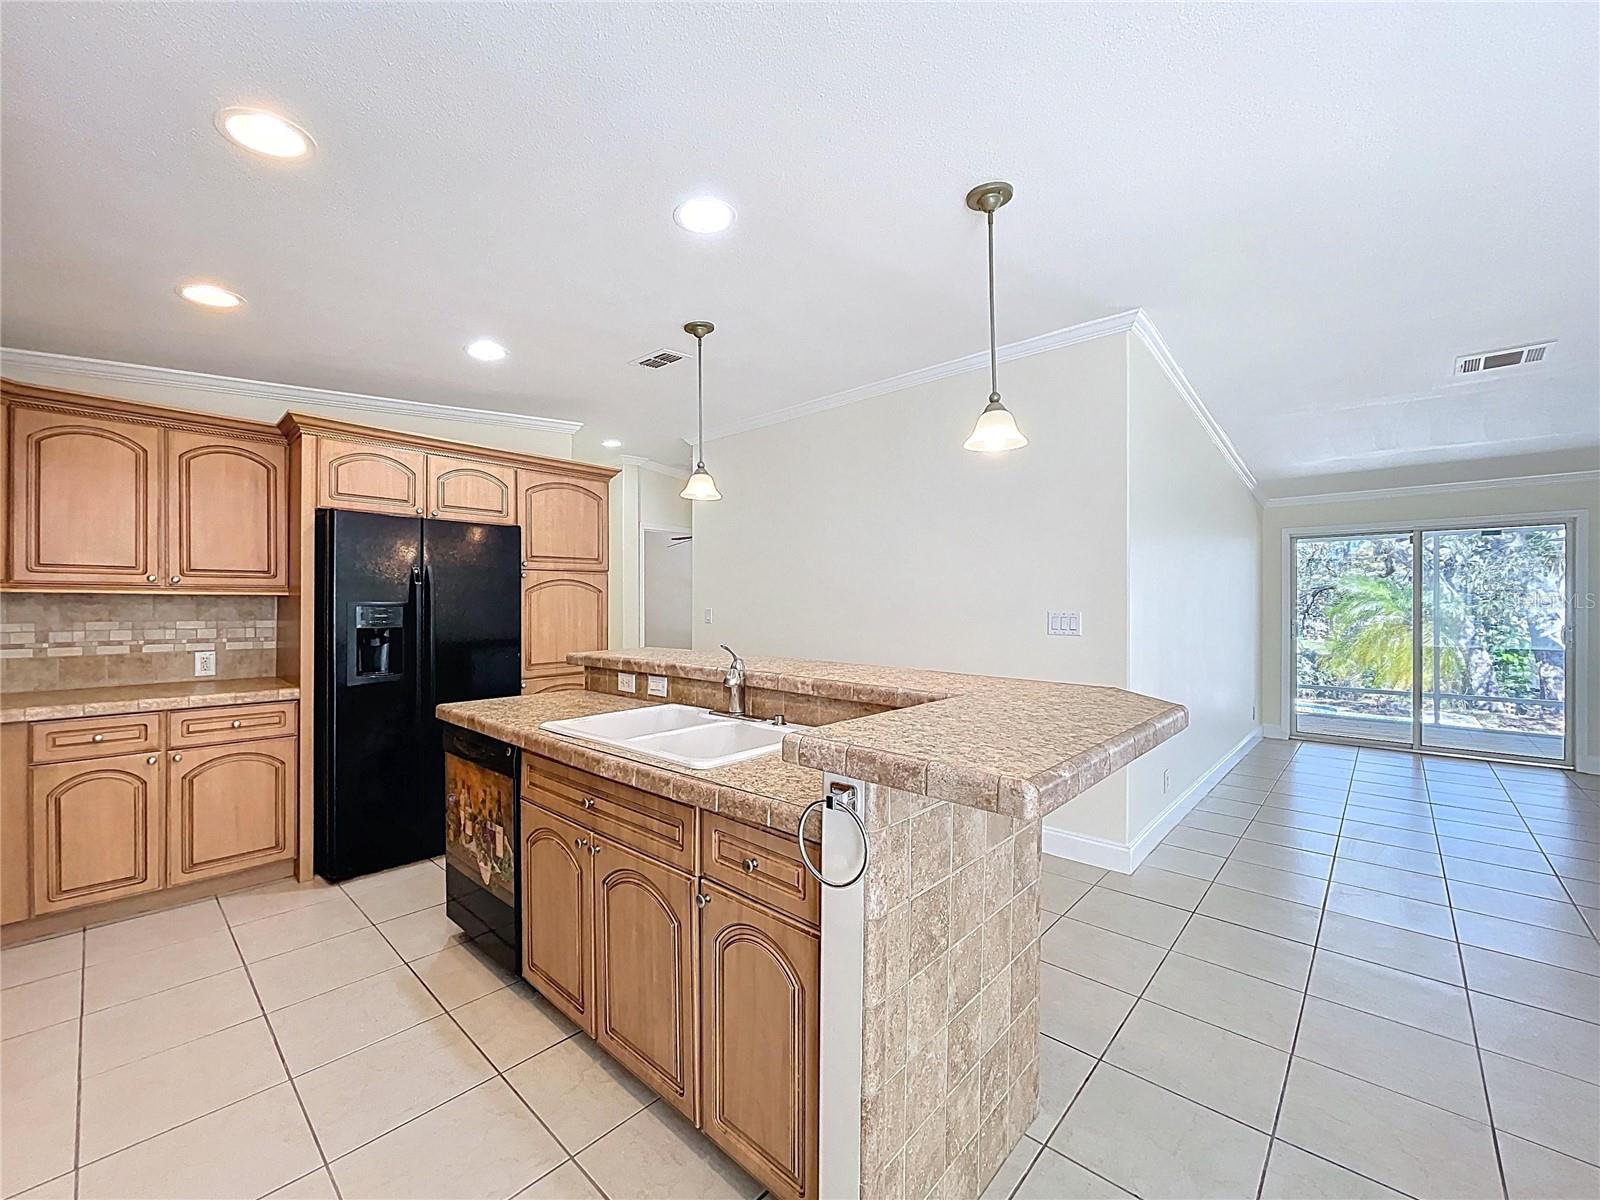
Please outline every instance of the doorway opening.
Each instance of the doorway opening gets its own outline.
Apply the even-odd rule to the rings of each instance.
[[[687,648],[692,646],[692,534],[688,529],[648,527],[641,528],[640,553],[640,646]]]

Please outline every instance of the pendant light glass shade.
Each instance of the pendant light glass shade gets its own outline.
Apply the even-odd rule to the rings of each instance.
[[[713,478],[701,461],[697,465],[680,494],[681,498],[693,501],[716,501],[722,498]]]
[[[1010,451],[1026,446],[1029,442],[1017,426],[1015,419],[1002,402],[998,387],[998,365],[996,341],[994,246],[994,212],[1012,199],[1013,189],[1009,183],[996,182],[978,186],[967,194],[967,207],[985,214],[987,224],[989,332],[991,364],[991,391],[987,405],[978,418],[971,434],[963,444],[967,451],[994,453]]]
[[[697,339],[697,453],[696,466],[679,497],[693,501],[719,501],[722,497],[713,478],[706,469],[703,459],[703,338],[715,330],[711,322],[693,321],[684,325],[684,330]]]

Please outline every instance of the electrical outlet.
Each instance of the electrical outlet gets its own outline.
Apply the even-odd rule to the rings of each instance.
[[[1170,770],[1164,769],[1162,775],[1162,791],[1163,795],[1168,793],[1170,786]]]
[[[710,626],[713,622],[713,609],[710,607],[705,607],[703,614],[703,623]]]
[[[632,693],[636,693],[636,677],[634,673],[617,672],[617,687],[620,692]]]
[[[665,676],[650,675],[647,679],[647,694],[652,697],[666,697],[668,693],[668,680]]]
[[[214,651],[195,651],[194,656],[194,677],[213,677],[216,673],[216,655]]]

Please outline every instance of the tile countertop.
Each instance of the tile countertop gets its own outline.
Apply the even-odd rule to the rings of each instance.
[[[1188,713],[1183,706],[1115,688],[775,657],[746,659],[746,686],[893,706],[893,710],[790,734],[783,743],[783,762],[797,768],[832,772],[912,793],[1029,819],[1046,814],[1187,727]],[[649,648],[620,652],[586,652],[569,656],[568,662],[586,667],[720,681],[728,663],[725,653]]]
[[[0,723],[72,718],[145,711],[157,711],[298,699],[299,688],[279,678],[211,679],[31,692],[0,692]]]

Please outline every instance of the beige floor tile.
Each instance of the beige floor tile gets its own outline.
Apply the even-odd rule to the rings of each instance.
[[[333,1181],[326,1168],[320,1168],[300,1178],[269,1194],[264,1200],[339,1200]]]
[[[1296,1056],[1484,1123],[1489,1121],[1476,1048],[1415,1027],[1347,1007],[1314,996],[1307,999],[1294,1048]]]
[[[1326,881],[1295,873],[1256,865],[1233,857],[1218,874],[1217,883],[1262,894],[1308,906],[1321,906],[1327,889]]]
[[[1103,881],[1068,911],[1073,919],[1126,935],[1163,948],[1170,947],[1189,918],[1189,912],[1150,900],[1112,890]]]
[[[266,1011],[272,1012],[354,982],[401,967],[402,961],[379,931],[370,925],[344,934],[250,964],[249,970]]]
[[[1600,977],[1600,946],[1592,936],[1566,933],[1494,917],[1457,910],[1455,917],[1457,936],[1462,944],[1498,951]]]
[[[1197,1200],[1207,1197],[1235,1197],[1254,1194],[1268,1147],[1268,1136],[1107,1064],[1099,1066],[1047,1145],[1103,1177],[1148,1200],[1163,1197]]]
[[[1513,817],[1517,828],[1508,828],[1466,820],[1452,820],[1446,810],[1435,804],[1435,824],[1440,840],[1447,838],[1483,842],[1502,847],[1511,847],[1532,852],[1540,851],[1540,844],[1525,828],[1519,818]]]
[[[1241,841],[1231,856],[1230,861],[1244,862],[1286,872],[1305,875],[1314,879],[1327,880],[1331,873],[1334,860],[1331,855],[1302,850],[1265,841],[1245,839]]]
[[[1341,840],[1336,851],[1336,859],[1347,859],[1443,877],[1442,858],[1436,851],[1421,851],[1358,840]]]
[[[1021,1184],[1014,1194],[1015,1200],[1122,1200],[1131,1194],[1046,1146],[1031,1165]]]
[[[265,1019],[259,1018],[85,1079],[82,1090],[80,1164],[85,1164],[259,1092],[285,1079],[284,1070]]]
[[[1330,911],[1324,916],[1318,942],[1320,948],[1458,985],[1463,984],[1460,955],[1454,942],[1418,933],[1395,926]]]
[[[1197,806],[1197,811],[1240,819],[1247,823],[1255,817],[1266,794],[1265,790],[1252,792],[1240,789],[1219,785]]]
[[[1463,882],[1452,882],[1450,889],[1451,903],[1459,910],[1498,917],[1579,935],[1588,935],[1588,929],[1572,904],[1566,899],[1549,899]]]
[[[1287,849],[1296,849],[1331,856],[1336,848],[1336,836],[1341,824],[1341,817],[1291,808],[1283,808],[1267,804],[1242,836],[1242,840],[1275,844]],[[1288,801],[1294,797],[1279,797]]]
[[[283,1083],[83,1167],[79,1193],[82,1200],[250,1200],[290,1183],[321,1165],[321,1158],[291,1085]]]
[[[83,1025],[82,1069],[85,1079],[261,1016],[261,1010],[245,969],[239,968],[86,1015]]]
[[[1061,874],[1047,873],[1040,875],[1040,911],[1058,914],[1066,912],[1088,892],[1092,885],[1082,880]]]
[[[1503,1132],[1498,1139],[1508,1196],[1512,1200],[1587,1200],[1600,1194],[1600,1168]]]
[[[1067,969],[1136,996],[1149,981],[1165,956],[1164,949],[1131,937],[1079,921],[1069,914],[1055,922],[1041,940],[1041,958],[1043,962]]]
[[[66,1021],[76,1021],[81,1014],[82,972],[74,971],[7,987],[0,998],[0,1037],[8,1039]]]
[[[245,962],[253,963],[369,926],[368,918],[346,897],[340,896],[311,905],[293,909],[234,927],[234,934]]]
[[[1138,1003],[1105,1054],[1105,1061],[1262,1131],[1270,1133],[1289,1060],[1289,1054],[1146,1000]]]
[[[1302,1001],[1302,993],[1176,952],[1168,956],[1144,993],[1148,1000],[1283,1050],[1290,1049]]]
[[[1175,951],[1297,990],[1303,990],[1312,961],[1313,951],[1311,946],[1257,930],[1198,914],[1188,924],[1173,947]]]
[[[414,960],[410,966],[445,1009],[454,1009],[507,986],[516,978],[476,946],[465,943],[450,946],[440,952]]]
[[[342,886],[344,891],[375,924],[445,903],[444,873],[430,859],[346,882]]]
[[[1441,939],[1453,940],[1455,936],[1451,912],[1448,907],[1336,882],[1329,887],[1326,911],[1391,925]]]
[[[0,950],[0,987],[7,989],[48,977],[82,969],[83,961],[83,935],[81,931]]]
[[[700,1200],[754,1200],[764,1190],[666,1103],[658,1102],[629,1119],[576,1157],[579,1163],[611,1200],[670,1200],[692,1196]]]
[[[1593,1084],[1484,1050],[1482,1060],[1495,1127],[1594,1165],[1600,1165],[1600,1089]]]
[[[230,932],[223,930],[196,938],[91,966],[85,972],[84,1011],[91,1013],[220,974],[242,966],[242,961]]]
[[[1292,1063],[1277,1132],[1278,1138],[1395,1189],[1417,1197],[1486,1198],[1500,1195],[1500,1180],[1491,1130],[1480,1123],[1297,1057]]]
[[[1251,891],[1215,883],[1197,908],[1197,913],[1310,945],[1316,942],[1321,912],[1318,908],[1283,900]]]
[[[1401,1200],[1401,1194],[1280,1140],[1273,1142],[1261,1195],[1268,1200],[1396,1200]]]
[[[505,1071],[576,1033],[578,1028],[524,982],[496,991],[462,1006],[453,1012],[453,1018],[499,1070]]]
[[[1435,827],[1431,807],[1410,809],[1387,806],[1368,807],[1359,797],[1354,797],[1347,806],[1344,815],[1344,820],[1428,833]]]
[[[1069,1106],[1095,1065],[1094,1058],[1050,1037],[1042,1036],[1039,1040],[1039,1069],[1040,1091],[1038,1113],[1025,1133],[1036,1141],[1045,1141]]]
[[[1212,879],[1239,841],[1238,836],[1181,824],[1169,833],[1145,861],[1147,865],[1153,863],[1164,868],[1194,875],[1198,878]]]
[[[1042,1033],[1090,1055],[1100,1056],[1135,1002],[1134,996],[1046,963],[1040,963],[1040,1028]]]
[[[1600,1023],[1600,988],[1590,975],[1472,946],[1462,946],[1461,951],[1466,965],[1468,989],[1561,1013],[1594,1023]]]
[[[1478,993],[1473,999],[1473,1012],[1476,1022],[1478,1042],[1484,1049],[1582,1079],[1592,1084],[1600,1084],[1600,1026],[1557,1013]]]
[[[384,922],[379,928],[402,958],[408,961],[439,952],[449,946],[467,940],[464,932],[447,917],[444,904]]]
[[[404,965],[278,1010],[268,1016],[291,1074],[296,1076],[437,1016],[442,1010],[424,986]]]
[[[1536,850],[1500,846],[1478,841],[1445,836],[1440,836],[1439,841],[1439,850],[1442,856],[1504,866],[1534,872],[1549,871],[1551,864],[1543,854]]]
[[[506,1073],[506,1078],[568,1151],[575,1152],[587,1147],[645,1107],[654,1094],[585,1038],[570,1038],[551,1047]]]
[[[9,1196],[72,1171],[78,1100],[78,1063],[79,1033],[76,1021],[50,1026],[5,1042],[0,1080],[0,1194]]]
[[[1105,869],[1046,853],[1042,855],[1042,873],[1047,874],[1064,876],[1092,885],[1098,882],[1106,873]]]
[[[334,1160],[490,1078],[494,1071],[480,1053],[447,1016],[441,1015],[301,1076],[295,1083],[325,1155]]]
[[[505,1197],[515,1194],[567,1159],[566,1153],[503,1080],[496,1076],[332,1162],[331,1170],[342,1193],[351,1197],[382,1197],[386,1200],[435,1200],[440,1197]]]
[[[229,925],[240,925],[339,898],[341,891],[318,877],[304,883],[290,877],[219,896],[219,904]]]
[[[1444,879],[1436,875],[1415,872],[1368,863],[1353,859],[1340,858],[1335,860],[1332,876],[1333,883],[1350,885],[1431,903],[1446,904],[1448,900]]]
[[[1322,949],[1316,953],[1308,990],[1311,995],[1469,1044],[1474,1045],[1473,1023],[1464,988]]]
[[[94,927],[85,931],[85,962],[88,967],[225,931],[227,924],[215,899],[208,899],[200,902]]]
[[[76,1200],[76,1172],[69,1172],[17,1194],[16,1200]]]
[[[568,1160],[516,1195],[512,1200],[605,1200],[601,1195],[574,1160]]]
[[[1025,1135],[1005,1159],[981,1195],[980,1200],[1009,1200],[1042,1149],[1041,1143]]]
[[[1197,807],[1180,824],[1178,828],[1202,830],[1222,835],[1236,841],[1249,824],[1249,819],[1229,816],[1210,812]]]
[[[1209,878],[1166,869],[1148,860],[1128,876],[1109,872],[1100,886],[1116,891],[1154,901],[1191,913],[1209,887]]]

